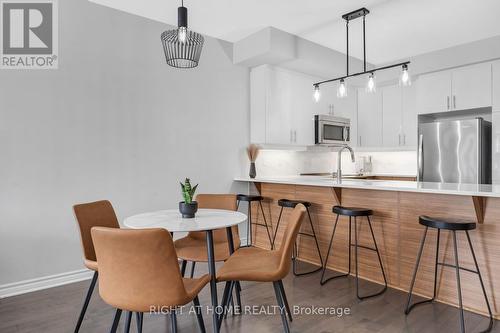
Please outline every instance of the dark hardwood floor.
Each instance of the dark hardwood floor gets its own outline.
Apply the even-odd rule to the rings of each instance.
[[[290,305],[302,307],[303,312],[309,306],[345,308],[350,308],[350,314],[339,317],[330,315],[310,314],[295,314],[291,326],[291,332],[354,332],[358,333],[371,332],[459,332],[458,312],[456,308],[439,303],[417,307],[406,317],[403,312],[406,299],[406,293],[391,289],[381,296],[360,302],[355,295],[355,280],[351,278],[332,281],[323,286],[319,286],[319,273],[301,277],[288,276],[284,283]],[[85,294],[90,281],[73,284],[0,300],[0,332],[5,333],[35,332],[39,333],[72,332]],[[258,314],[229,316],[222,325],[221,332],[282,332],[282,325],[279,314],[273,315]],[[108,332],[115,311],[101,300],[96,289],[80,332]],[[243,283],[242,300],[243,306],[272,306],[276,304],[272,283]],[[144,332],[169,332],[170,323],[167,315],[144,315]],[[195,316],[184,313],[178,316],[178,332],[199,332]],[[466,312],[467,332],[477,332],[488,326],[487,318]],[[201,292],[200,299],[202,305],[209,305],[208,287]],[[373,291],[380,286],[362,282],[363,291]],[[211,316],[204,314],[207,332],[211,332]],[[493,332],[500,332],[500,326],[495,322]],[[123,330],[124,314],[118,331]],[[136,332],[134,319],[131,332]],[[219,292],[222,293],[223,285],[219,283]]]

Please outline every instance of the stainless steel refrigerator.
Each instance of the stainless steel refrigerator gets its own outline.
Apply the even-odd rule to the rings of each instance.
[[[418,181],[435,182],[481,184],[491,184],[491,123],[480,118],[463,120],[450,120],[419,124],[418,169]]]

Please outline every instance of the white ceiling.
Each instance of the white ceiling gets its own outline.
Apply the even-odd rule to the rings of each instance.
[[[342,14],[365,6],[372,12],[367,17],[367,60],[376,65],[490,37],[500,35],[500,0],[313,0],[185,0],[185,5],[189,10],[189,27],[200,33],[232,42],[237,41],[267,26],[272,26],[342,52],[346,49],[345,23],[341,18]],[[93,2],[173,25],[177,25],[177,11],[180,1],[168,0],[89,0]],[[362,57],[361,19],[350,22],[351,47],[350,51],[353,56]]]

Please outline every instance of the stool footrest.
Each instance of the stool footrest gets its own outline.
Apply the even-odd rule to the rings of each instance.
[[[437,265],[453,268],[456,268],[456,266],[454,265],[442,262],[438,262]],[[471,269],[459,266],[458,268],[462,270],[477,274],[479,274],[479,272]]]
[[[252,225],[256,225],[269,228],[271,228],[273,227],[265,224],[260,223],[256,223],[252,222]]]
[[[358,248],[362,248],[376,252],[377,252],[377,249],[362,245],[357,245],[353,243],[351,243],[350,246],[355,247],[357,246]]]
[[[301,232],[300,232],[297,234],[304,236],[308,236],[312,238],[315,238],[315,235],[307,233]]]

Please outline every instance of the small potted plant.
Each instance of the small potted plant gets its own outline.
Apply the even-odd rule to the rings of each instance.
[[[183,218],[194,218],[196,213],[198,209],[198,205],[196,201],[193,201],[194,195],[198,186],[199,185],[191,186],[190,179],[186,178],[184,183],[180,183],[181,187],[182,195],[185,201],[179,202],[179,210]]]

